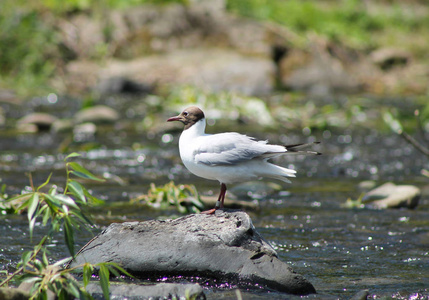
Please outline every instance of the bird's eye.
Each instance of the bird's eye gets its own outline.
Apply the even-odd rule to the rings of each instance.
[[[186,118],[187,117],[189,113],[186,111],[184,111],[183,114]]]

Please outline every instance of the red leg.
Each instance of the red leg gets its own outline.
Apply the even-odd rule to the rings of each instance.
[[[223,182],[221,185],[221,188],[219,196],[215,206],[215,208],[206,211],[200,212],[203,214],[214,214],[217,209],[225,207],[224,206],[224,201],[226,193],[227,188],[225,184]]]
[[[219,196],[219,197],[216,204],[216,208],[223,208],[224,206],[224,201],[226,193],[227,188],[225,184],[223,182],[221,185],[221,190]]]

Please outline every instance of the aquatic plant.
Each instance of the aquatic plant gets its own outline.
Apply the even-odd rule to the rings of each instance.
[[[4,211],[13,211],[18,214],[26,212],[28,217],[30,237],[31,239],[36,225],[36,220],[42,220],[43,227],[47,227],[47,233],[41,239],[34,249],[23,253],[16,270],[0,283],[0,287],[5,286],[12,280],[17,284],[26,283],[31,283],[30,299],[47,299],[48,291],[52,292],[60,299],[68,299],[72,297],[83,299],[92,299],[91,295],[86,292],[85,288],[89,282],[95,269],[97,269],[104,298],[109,300],[109,277],[111,273],[117,277],[122,273],[133,277],[118,265],[114,263],[85,264],[71,268],[61,268],[64,264],[70,261],[75,257],[74,242],[75,229],[83,228],[90,230],[92,223],[89,217],[84,214],[84,210],[91,204],[99,204],[103,202],[90,194],[84,186],[74,179],[74,177],[98,181],[105,181],[95,176],[80,164],[67,160],[80,155],[76,153],[72,153],[65,158],[65,165],[67,177],[64,191],[60,193],[57,185],[52,185],[47,192],[41,191],[50,185],[51,174],[45,182],[35,188],[30,175],[31,192],[25,192],[15,197],[0,202],[1,207],[4,207]],[[63,231],[65,243],[71,256],[53,264],[49,264],[47,245],[58,231]],[[83,271],[83,286],[70,274],[78,269]],[[5,197],[4,188],[2,188],[1,197]]]
[[[131,200],[132,203],[141,202],[155,208],[163,209],[167,209],[175,206],[180,213],[198,213],[204,208],[204,204],[201,201],[197,191],[194,185],[182,185],[184,184],[177,185],[172,181],[162,186],[157,186],[153,183],[151,183],[148,193]]]

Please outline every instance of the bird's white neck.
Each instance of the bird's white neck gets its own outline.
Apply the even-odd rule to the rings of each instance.
[[[204,117],[187,129],[183,131],[182,136],[192,137],[196,137],[201,136],[205,134],[206,121]]]

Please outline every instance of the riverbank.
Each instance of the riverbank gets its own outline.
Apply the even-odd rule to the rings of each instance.
[[[208,89],[212,92],[229,90],[250,95],[259,95],[269,93],[279,88],[325,96],[331,92],[366,93],[381,95],[427,95],[428,66],[427,41],[419,37],[428,35],[429,9],[419,1],[370,3],[357,1],[343,1],[334,4],[329,1],[286,1],[220,1],[172,1],[163,5],[143,4],[123,7],[114,1],[108,6],[76,4],[65,5],[55,2],[41,1],[31,6],[21,6],[12,1],[3,2],[1,24],[4,29],[1,39],[2,64],[1,88],[12,90],[17,97],[24,99],[30,95],[53,93],[89,96],[97,85],[107,79],[121,77],[139,84],[165,86],[189,84]]]

